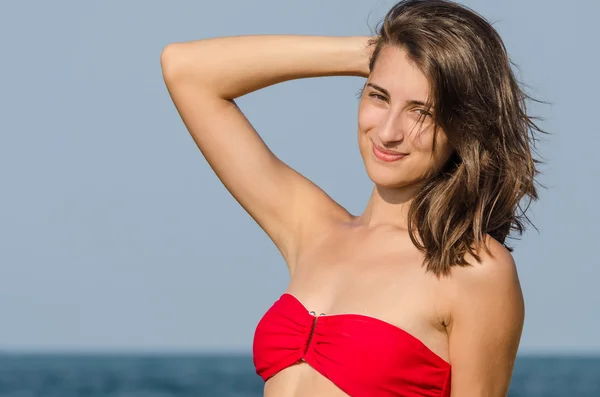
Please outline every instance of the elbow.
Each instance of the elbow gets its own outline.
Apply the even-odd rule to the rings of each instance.
[[[169,44],[163,48],[160,56],[160,60],[163,78],[167,87],[174,87],[182,84],[187,85],[191,84],[198,89],[214,91],[216,77],[218,73],[214,63],[209,61],[206,49],[198,42],[178,42]]]
[[[163,76],[164,80],[168,83],[182,74],[183,69],[183,62],[184,58],[181,53],[180,43],[173,43],[167,45],[162,51],[160,57],[160,62]]]
[[[197,43],[185,42],[175,42],[164,47],[160,56],[160,60],[163,77],[167,84],[184,81],[200,85],[206,84],[211,68],[206,59],[205,52]]]

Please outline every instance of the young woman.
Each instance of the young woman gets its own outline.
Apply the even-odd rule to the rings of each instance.
[[[500,397],[507,394],[524,319],[524,305],[515,265],[505,241],[511,230],[523,231],[521,200],[537,198],[533,179],[537,172],[529,145],[537,128],[525,112],[525,96],[515,80],[505,48],[496,31],[483,18],[463,6],[444,0],[407,0],[392,7],[375,37],[250,36],[218,38],[167,45],[161,56],[164,79],[174,103],[197,146],[228,190],[270,237],[285,258],[291,278],[287,289],[259,322],[254,338],[254,360],[258,374],[266,381],[265,396],[371,397],[392,396]],[[351,215],[319,188],[278,159],[263,142],[233,100],[247,93],[287,80],[330,75],[366,76],[358,113],[358,145],[374,189],[362,215]]]

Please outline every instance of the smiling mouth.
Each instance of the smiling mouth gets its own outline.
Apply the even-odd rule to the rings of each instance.
[[[376,158],[385,162],[392,162],[397,161],[409,155],[405,153],[400,153],[387,150],[380,147],[373,143],[372,147],[373,149],[373,153]]]

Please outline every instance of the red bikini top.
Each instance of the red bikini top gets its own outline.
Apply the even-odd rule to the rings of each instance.
[[[450,364],[426,347],[420,340],[388,322],[364,315],[350,314],[317,315],[308,311],[300,301],[291,294],[284,293],[265,314],[258,324],[254,335],[253,356],[256,371],[265,381],[283,369],[299,362],[304,361],[350,396],[355,397],[390,397],[394,396],[411,397],[450,397]]]

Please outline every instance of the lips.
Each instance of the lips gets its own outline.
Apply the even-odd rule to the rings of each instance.
[[[373,153],[377,159],[387,162],[397,161],[407,156],[409,154],[391,151],[380,147],[373,143]]]

